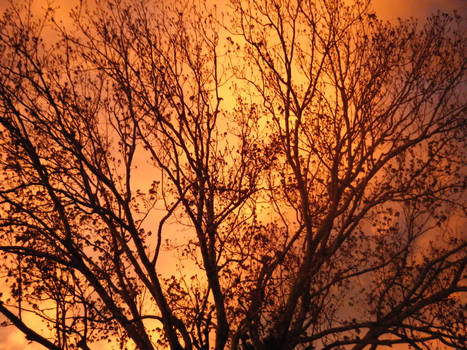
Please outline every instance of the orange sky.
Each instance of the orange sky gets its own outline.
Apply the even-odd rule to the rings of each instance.
[[[467,1],[463,0],[373,0],[374,7],[378,16],[387,19],[393,19],[399,17],[403,18],[412,16],[417,17],[424,18],[430,14],[440,9],[444,11],[451,11],[456,10],[465,17],[467,14]]]
[[[431,13],[440,9],[444,11],[451,11],[455,9],[465,18],[467,15],[467,0],[373,0],[373,6],[379,18],[391,20],[400,17],[415,17],[424,18]],[[34,344],[28,344],[21,332],[18,331],[11,326],[4,328],[0,328],[0,350],[38,350],[44,347]],[[56,18],[62,16],[64,20],[68,12],[76,1],[72,0],[64,0],[60,1],[56,0],[51,2],[60,6],[61,10],[57,12]],[[0,0],[0,11],[3,11],[11,1],[5,0]],[[46,7],[48,0],[39,0],[34,2],[40,5],[36,8],[40,8],[41,1]],[[22,0],[12,0],[13,3],[18,3]],[[404,347],[397,347],[397,349],[406,349],[405,345]],[[218,8],[221,1],[218,1]],[[4,319],[0,317],[0,322]],[[90,0],[90,2],[98,0]]]
[[[393,19],[399,17],[409,17],[407,16],[425,17],[431,13],[439,9],[450,11],[457,9],[462,15],[467,15],[467,1],[463,0],[373,0],[374,6],[379,16],[386,19]],[[65,12],[72,7],[72,4],[76,3],[76,0],[64,0],[60,1],[56,0],[52,0],[52,3],[59,5]],[[11,1],[14,3],[18,3],[22,0],[0,0],[0,11],[6,8]],[[46,4],[47,0],[36,0],[35,3],[42,3]],[[89,0],[90,2],[96,0]],[[219,3],[223,1],[218,1]]]

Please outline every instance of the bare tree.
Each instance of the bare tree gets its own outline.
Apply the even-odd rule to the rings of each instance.
[[[31,15],[30,3],[7,10],[0,24],[0,178],[0,240],[2,283],[9,288],[0,299],[0,312],[29,339],[52,349],[88,348],[105,339],[123,348],[132,342],[140,349],[167,347],[174,349],[371,349],[400,343],[427,350],[439,344],[453,348],[465,347],[465,267],[467,262],[465,229],[456,223],[465,223],[465,36],[460,18],[437,13],[422,25],[410,20],[392,24],[379,21],[366,1],[315,1],[231,0],[231,23],[221,23],[215,12],[189,2],[177,5],[146,1],[110,1],[88,8],[82,4],[72,11],[73,27],[56,23],[51,8],[40,19]],[[177,252],[180,266],[168,275],[161,272],[168,246]],[[49,330],[39,331],[30,322],[40,319]]]
[[[401,21],[397,26],[381,22],[369,10],[368,2],[357,1],[350,5],[340,1],[234,1],[238,34],[245,40],[245,60],[252,65],[236,73],[254,87],[262,103],[266,121],[271,129],[270,140],[277,148],[277,163],[269,178],[269,199],[283,220],[281,227],[282,244],[265,267],[268,272],[265,290],[278,290],[288,280],[286,288],[277,295],[266,321],[253,315],[267,302],[267,297],[252,298],[248,311],[252,316],[245,329],[256,348],[271,348],[265,339],[278,348],[289,348],[314,342],[326,349],[352,345],[354,349],[405,342],[415,345],[436,338],[451,346],[459,346],[464,332],[455,321],[462,304],[455,301],[455,293],[467,290],[461,282],[466,263],[465,242],[444,226],[438,231],[435,227],[456,207],[466,211],[461,197],[455,195],[465,188],[465,160],[463,152],[465,131],[465,100],[461,98],[465,75],[465,36],[452,31],[453,20],[445,15],[435,15],[421,28],[411,21]],[[417,251],[421,237],[437,237],[438,233],[447,242],[435,245],[423,253]],[[451,322],[435,310],[443,307],[457,309]],[[284,259],[293,255],[293,264],[284,265]],[[291,211],[295,213],[292,220],[285,215]]]

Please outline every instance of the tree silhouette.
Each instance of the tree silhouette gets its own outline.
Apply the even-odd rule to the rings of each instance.
[[[93,348],[101,340],[125,348],[133,344],[139,349],[371,349],[403,343],[418,349],[465,346],[466,255],[465,225],[465,92],[466,40],[461,18],[436,13],[423,26],[412,20],[390,24],[379,20],[367,1],[312,0],[231,0],[228,21],[207,8],[189,3],[174,5],[148,1],[110,0],[88,8],[82,3],[70,14],[74,24],[67,26],[55,22],[53,9],[46,9],[42,17],[32,16],[31,5],[11,7],[0,22],[0,246],[3,294],[0,298],[0,312],[29,339],[51,349]],[[162,271],[173,251],[179,261],[169,274]],[[37,329],[38,319],[46,329]]]

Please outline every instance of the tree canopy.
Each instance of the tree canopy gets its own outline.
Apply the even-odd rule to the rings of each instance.
[[[391,23],[380,20],[366,0],[230,0],[222,10],[203,2],[108,0],[75,7],[65,23],[56,19],[54,9],[46,7],[40,16],[32,12],[32,2],[11,5],[0,21],[0,284],[0,310],[6,326],[15,325],[28,339],[50,349],[92,349],[107,341],[117,348],[199,350],[377,349],[400,344],[422,349],[465,347],[467,237],[466,230],[466,50],[465,19],[437,12],[422,24],[413,19]]]

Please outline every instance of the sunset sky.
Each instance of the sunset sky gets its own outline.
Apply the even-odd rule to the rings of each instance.
[[[433,12],[440,10],[449,12],[455,10],[464,17],[467,15],[467,0],[374,0],[373,2],[376,13],[380,18],[384,19],[393,20],[399,17],[413,17],[424,18]],[[43,349],[43,346],[28,344],[21,332],[17,330],[12,326],[0,328],[0,350],[21,350],[26,349],[30,350]],[[56,1],[51,2],[54,4],[60,5],[61,9],[58,13],[56,17],[63,16],[65,22],[66,15],[74,1],[70,0]],[[10,2],[18,2],[21,0],[0,0],[0,11],[3,12]],[[45,6],[47,0],[42,0]],[[4,320],[0,317],[0,322]],[[90,0],[90,2],[98,0]],[[40,4],[40,1],[35,2]]]

